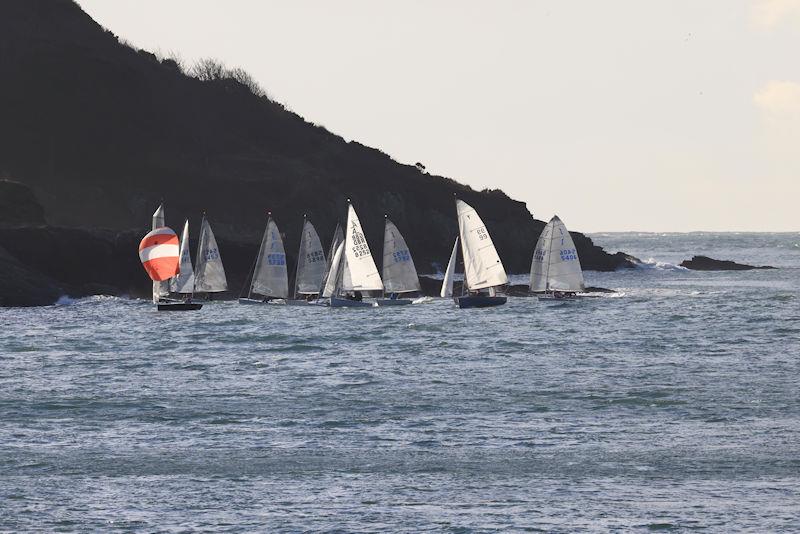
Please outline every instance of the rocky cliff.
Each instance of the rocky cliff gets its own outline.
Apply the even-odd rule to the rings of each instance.
[[[146,294],[149,284],[137,264],[136,243],[149,226],[150,215],[162,198],[167,204],[167,223],[178,229],[185,217],[197,229],[201,212],[206,211],[221,242],[222,253],[233,281],[244,277],[266,221],[266,211],[271,210],[285,236],[290,257],[300,234],[303,214],[308,214],[327,242],[337,220],[343,219],[347,198],[351,198],[358,211],[373,251],[381,251],[384,214],[388,214],[403,232],[423,273],[447,261],[457,229],[453,197],[456,193],[480,212],[510,273],[528,270],[531,251],[544,223],[534,219],[523,203],[510,199],[500,191],[475,191],[450,179],[423,173],[413,166],[400,164],[376,149],[345,140],[287,110],[238,78],[224,75],[200,79],[186,74],[177,64],[123,44],[112,32],[100,27],[71,0],[4,0],[0,5],[0,117],[0,175],[13,178],[0,191],[0,260],[6,280],[18,277],[20,268],[52,290],[28,300],[38,305],[62,290]],[[608,270],[631,265],[625,254],[609,255],[577,232],[574,238],[585,268]],[[12,297],[8,287],[0,283],[0,301],[6,305],[25,303],[25,298]],[[96,259],[90,268],[79,273],[73,268],[90,256]]]

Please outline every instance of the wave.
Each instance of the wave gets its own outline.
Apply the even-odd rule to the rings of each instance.
[[[659,261],[653,258],[650,258],[646,260],[642,260],[635,265],[639,268],[646,269],[669,270],[682,271],[686,271],[690,270],[685,267],[671,263]]]
[[[56,306],[69,306],[86,304],[91,303],[118,302],[116,301],[134,302],[142,299],[131,299],[128,297],[123,297],[104,295],[96,295],[84,297],[72,297],[68,295],[61,295],[53,305]]]

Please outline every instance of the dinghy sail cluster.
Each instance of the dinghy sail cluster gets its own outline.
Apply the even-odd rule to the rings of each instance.
[[[344,229],[337,225],[327,255],[314,225],[304,216],[294,275],[290,290],[288,264],[282,235],[270,212],[257,255],[239,299],[240,304],[324,305],[335,308],[374,307],[406,305],[426,300],[408,298],[421,293],[420,281],[409,247],[397,226],[386,215],[381,270],[377,268],[358,215],[348,199],[347,219]],[[194,299],[200,293],[209,301],[213,294],[226,291],[228,286],[220,252],[209,222],[203,214],[196,259],[193,267],[189,244],[189,220],[185,222],[179,245],[175,233],[165,225],[164,204],[153,215],[151,232],[141,241],[140,256],[146,270],[153,280],[153,300],[160,310],[200,309],[202,303]],[[485,224],[474,208],[460,199],[455,199],[458,230],[439,293],[442,298],[453,298],[459,308],[483,308],[506,304],[507,298],[501,291],[510,281]],[[585,289],[582,271],[574,243],[563,222],[556,215],[545,227],[538,240],[532,258],[529,290],[541,299],[573,298]],[[463,265],[463,276],[459,294],[453,294],[459,251]],[[379,293],[381,297],[369,298],[372,293]],[[161,269],[154,269],[155,262],[159,262]]]

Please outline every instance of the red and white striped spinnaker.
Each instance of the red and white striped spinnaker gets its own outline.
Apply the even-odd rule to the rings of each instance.
[[[177,275],[180,271],[179,240],[175,232],[167,227],[159,227],[150,232],[140,241],[139,252],[140,259],[147,273],[153,281],[165,281]]]

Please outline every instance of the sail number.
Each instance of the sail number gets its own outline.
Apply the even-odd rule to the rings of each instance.
[[[306,254],[306,262],[311,263],[324,262],[325,260],[323,251],[317,250],[318,251],[313,251]]]
[[[488,232],[486,231],[485,227],[481,227],[476,229],[476,233],[478,237],[479,240],[484,240],[489,238]]]
[[[578,258],[576,249],[560,249],[560,256],[562,261],[570,261],[579,259]]]
[[[210,248],[205,251],[204,257],[205,261],[209,261],[216,260],[220,258],[220,256],[219,252],[217,248]]]
[[[274,265],[281,266],[286,264],[285,258],[285,254],[273,253],[267,255],[267,265]]]
[[[406,262],[411,260],[410,252],[407,250],[398,250],[393,253],[393,258],[395,262]]]
[[[352,238],[353,246],[352,248],[354,256],[358,258],[365,256],[369,256],[370,252],[366,241],[362,233],[358,232],[354,229],[352,233]]]
[[[534,260],[538,262],[543,262],[545,258],[546,254],[544,249],[540,248],[536,248],[534,254]]]

